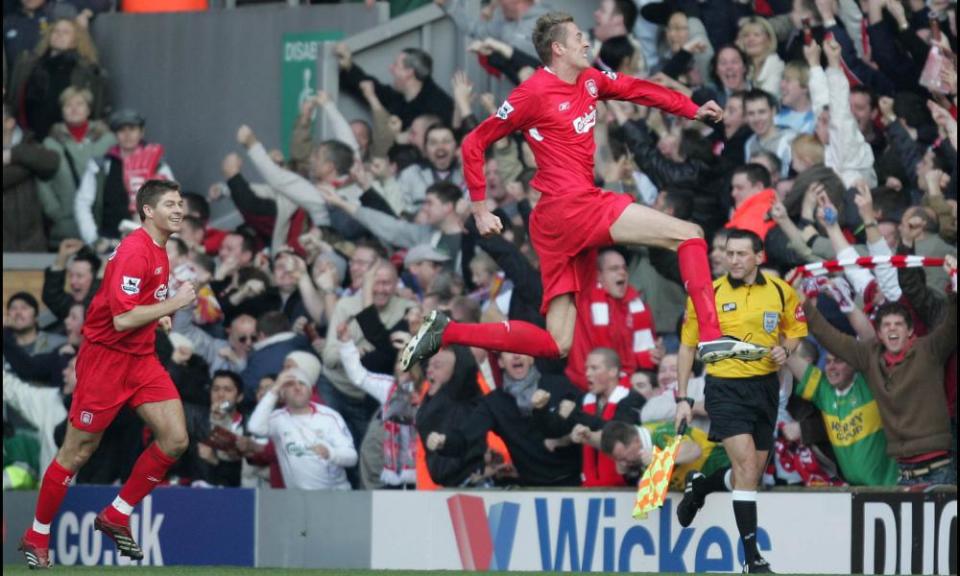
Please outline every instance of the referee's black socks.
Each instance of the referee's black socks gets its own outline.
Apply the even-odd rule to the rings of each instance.
[[[712,493],[719,492],[727,492],[732,490],[732,468],[728,466],[714,471],[708,476],[704,477],[693,483],[693,489],[696,496],[701,499]]]
[[[733,507],[736,521],[744,548],[744,555],[747,565],[752,563],[759,557],[756,540],[757,520],[756,491],[733,490]]]

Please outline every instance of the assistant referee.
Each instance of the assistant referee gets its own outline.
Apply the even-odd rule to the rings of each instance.
[[[756,491],[773,441],[778,412],[779,384],[777,372],[808,331],[800,302],[793,288],[782,280],[759,272],[759,264],[764,260],[762,239],[752,231],[731,228],[725,245],[729,274],[714,281],[717,312],[722,333],[769,348],[768,356],[757,361],[723,360],[707,366],[705,408],[710,419],[710,440],[722,442],[732,464],[733,507],[737,525],[743,542],[747,573],[771,573],[769,565],[759,554],[755,537],[757,522]],[[682,330],[678,372],[677,424],[690,421],[693,400],[687,397],[687,388],[699,339],[697,319],[689,299]],[[694,511],[703,505],[705,494],[715,490],[689,482],[685,489],[696,502]]]

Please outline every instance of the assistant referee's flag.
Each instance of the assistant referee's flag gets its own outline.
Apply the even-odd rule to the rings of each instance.
[[[638,484],[638,489],[632,518],[639,520],[645,519],[649,513],[663,505],[675,463],[676,454],[686,428],[686,423],[682,423],[678,430],[678,434],[665,449],[654,448],[652,459]]]

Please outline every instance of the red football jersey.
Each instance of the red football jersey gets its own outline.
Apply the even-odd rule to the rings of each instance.
[[[120,332],[114,328],[112,319],[136,307],[156,304],[166,299],[168,292],[169,264],[165,247],[158,246],[146,231],[141,228],[127,236],[109,258],[100,288],[91,303],[83,329],[84,336],[89,340],[119,351],[131,354],[152,354],[155,350],[155,339],[156,321],[132,330]]]
[[[653,83],[628,76],[604,72],[591,68],[582,72],[573,84],[567,84],[547,68],[539,68],[529,79],[518,86],[501,106],[496,115],[490,117],[467,135],[462,144],[465,177],[472,201],[483,200],[485,196],[484,153],[491,144],[515,131],[522,131],[536,158],[537,172],[530,184],[546,196],[561,196],[573,194],[594,188],[594,160],[595,142],[593,132],[597,119],[596,101],[601,100],[623,100],[660,109],[676,115],[693,118],[699,107],[686,96]]]

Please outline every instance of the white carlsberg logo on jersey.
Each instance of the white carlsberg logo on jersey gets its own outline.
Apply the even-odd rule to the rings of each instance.
[[[166,284],[161,284],[154,292],[155,299],[158,301],[162,301],[166,299],[168,294],[168,288]]]
[[[595,126],[597,113],[595,108],[591,107],[591,110],[580,117],[573,120],[573,126],[577,134],[584,134],[590,131],[593,126]]]
[[[593,79],[589,79],[585,84],[585,86],[589,94],[595,99],[598,95],[598,89],[596,84]]]
[[[130,295],[134,295],[139,294],[140,290],[141,279],[136,277],[123,276],[122,281],[121,288],[123,292]]]
[[[497,117],[502,120],[506,120],[510,114],[514,111],[514,107],[507,101],[504,101],[500,108],[498,109],[497,113]]]

